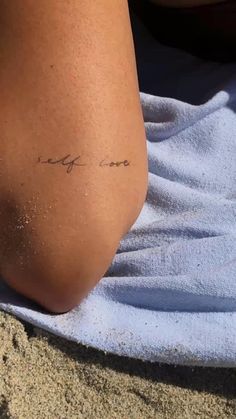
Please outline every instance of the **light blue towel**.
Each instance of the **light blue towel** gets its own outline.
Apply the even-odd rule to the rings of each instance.
[[[149,163],[149,188],[146,202],[138,218],[128,234],[122,239],[116,255],[106,275],[85,300],[73,310],[63,315],[50,315],[40,310],[37,306],[0,283],[0,307],[33,324],[39,326],[65,338],[113,353],[146,360],[177,364],[236,367],[236,113],[236,64],[223,65],[203,61],[180,51],[160,45],[149,33],[140,21],[132,15],[133,27],[140,85],[140,94],[147,136]]]

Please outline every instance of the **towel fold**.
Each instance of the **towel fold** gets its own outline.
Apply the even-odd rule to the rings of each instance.
[[[138,218],[128,233],[123,238],[111,265],[104,277],[83,302],[70,312],[60,315],[49,314],[27,299],[19,295],[0,282],[0,307],[29,322],[68,339],[121,355],[147,360],[178,364],[235,367],[236,363],[236,112],[236,64],[220,64],[203,61],[185,53],[159,44],[135,16],[131,14],[140,86],[140,95],[147,137],[149,168],[149,184],[146,202]]]

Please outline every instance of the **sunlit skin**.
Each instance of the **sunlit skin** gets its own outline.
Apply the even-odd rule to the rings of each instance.
[[[9,286],[38,304],[45,309],[57,313],[66,312],[79,304],[107,271],[115,255],[121,239],[129,230],[139,215],[146,199],[148,180],[148,167],[146,137],[140,99],[134,47],[127,0],[69,0],[65,1],[51,0],[0,0],[0,154],[1,158],[0,171],[0,273]],[[209,32],[222,36],[226,45],[236,35],[235,14],[235,1],[226,1],[218,4],[212,0],[156,0],[156,14],[159,6],[172,7],[198,14]],[[176,37],[174,25],[171,33]],[[183,34],[187,40],[189,34]],[[201,31],[197,25],[196,32]]]
[[[1,23],[0,28],[0,154],[0,229],[1,233],[0,248],[1,275],[10,286],[47,310],[58,313],[67,311],[78,305],[109,268],[121,240],[136,220],[144,204],[147,192],[148,172],[146,137],[139,92],[134,47],[127,0],[69,0],[65,1],[51,0],[0,0]]]

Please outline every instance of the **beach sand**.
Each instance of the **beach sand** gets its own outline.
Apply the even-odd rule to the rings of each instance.
[[[93,418],[100,419],[118,418],[127,419],[152,418],[177,418],[181,419],[210,418],[236,418],[236,369],[223,369],[178,367],[149,363],[111,355],[64,340],[20,320],[11,315],[0,311],[0,418],[29,419]]]

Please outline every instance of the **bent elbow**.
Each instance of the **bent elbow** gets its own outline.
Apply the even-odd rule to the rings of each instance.
[[[37,259],[33,258],[29,264],[23,262],[23,266],[16,260],[4,266],[1,273],[3,278],[8,285],[17,292],[35,302],[48,311],[56,314],[68,312],[77,306],[83,300],[102,278],[109,267],[116,252],[118,245],[118,241],[116,246],[104,247],[104,243],[99,242],[96,246],[77,249],[77,252],[74,251],[72,255],[67,252],[63,255],[58,252],[54,249],[50,257],[38,253]]]

